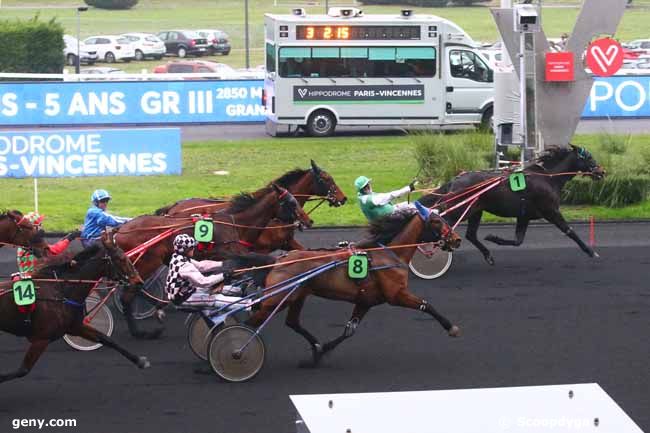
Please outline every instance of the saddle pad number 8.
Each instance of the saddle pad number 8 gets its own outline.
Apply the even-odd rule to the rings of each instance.
[[[521,191],[526,189],[526,183],[525,176],[523,172],[512,173],[509,177],[509,181],[510,187],[513,192]]]
[[[13,282],[13,286],[14,300],[17,306],[26,306],[30,305],[34,303],[36,299],[36,293],[34,284],[31,279],[24,279]]]
[[[194,232],[194,238],[199,242],[212,242],[213,236],[214,226],[212,220],[200,220],[195,223]]]
[[[349,278],[354,279],[362,279],[367,277],[368,273],[368,260],[367,256],[363,255],[352,255],[348,261],[348,274]]]

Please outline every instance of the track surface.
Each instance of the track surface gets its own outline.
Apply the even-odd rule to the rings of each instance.
[[[224,383],[209,374],[200,374],[206,367],[195,359],[186,345],[182,314],[170,314],[164,339],[139,343],[126,335],[124,323],[117,319],[117,339],[139,354],[148,356],[152,363],[150,370],[140,371],[114,352],[104,349],[90,353],[77,353],[61,342],[53,343],[29,377],[0,385],[0,432],[10,431],[13,418],[77,418],[77,429],[50,428],[43,431],[75,431],[87,433],[209,432],[226,433],[293,433],[294,412],[288,394],[347,392],[371,392],[598,382],[644,430],[650,430],[650,290],[648,282],[650,223],[598,225],[596,233],[601,260],[590,260],[556,229],[545,225],[531,227],[525,247],[514,249],[495,247],[496,268],[485,265],[477,252],[465,245],[457,252],[451,271],[442,279],[431,282],[411,279],[412,290],[428,299],[443,314],[462,327],[463,337],[451,340],[436,323],[418,312],[383,306],[371,310],[353,338],[342,345],[317,369],[299,369],[296,364],[309,356],[307,343],[283,325],[283,315],[275,320],[264,335],[267,346],[267,362],[260,375],[251,382],[237,385]],[[324,340],[339,335],[351,312],[351,305],[312,298],[307,302],[303,324]],[[27,342],[5,334],[0,335],[0,362],[4,371],[18,366]],[[358,231],[323,230],[308,232],[303,237],[310,246],[329,246],[342,239],[358,239]],[[396,408],[396,416],[420,416],[425,423],[435,420],[435,408],[428,414],[409,414],[408,408]],[[9,250],[0,250],[0,270],[3,275],[11,270]],[[484,227],[480,233],[512,234],[512,228]],[[587,226],[577,226],[577,232],[586,237]]]

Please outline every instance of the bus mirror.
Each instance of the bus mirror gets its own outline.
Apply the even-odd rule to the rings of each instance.
[[[306,10],[303,8],[294,8],[292,11],[293,15],[298,16],[305,16],[306,14]]]

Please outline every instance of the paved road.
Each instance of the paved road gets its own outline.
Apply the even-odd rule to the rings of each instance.
[[[296,393],[371,392],[598,382],[643,429],[650,430],[650,334],[650,290],[647,279],[650,223],[597,225],[596,238],[602,258],[598,261],[589,259],[554,228],[545,225],[532,227],[525,247],[518,249],[494,247],[497,267],[486,266],[476,252],[464,245],[457,254],[450,274],[434,282],[411,280],[412,290],[425,297],[464,330],[461,339],[449,339],[437,324],[418,312],[380,306],[369,313],[353,339],[343,344],[319,369],[299,369],[297,363],[308,356],[307,344],[276,319],[264,335],[268,351],[266,364],[260,375],[249,384],[227,384],[206,373],[187,348],[181,314],[170,314],[164,339],[139,343],[126,335],[123,323],[118,320],[117,339],[152,360],[152,369],[139,371],[115,353],[104,349],[90,353],[76,353],[60,342],[53,344],[31,375],[22,380],[3,384],[0,399],[0,432],[10,431],[12,418],[77,418],[79,428],[49,430],[91,433],[206,432],[229,433],[293,433],[294,410],[287,396]],[[324,339],[338,335],[351,312],[350,305],[311,298],[305,310],[304,324]],[[26,343],[8,335],[0,335],[0,360],[3,369],[13,368],[22,356]],[[338,230],[307,231],[303,239],[311,246],[333,245],[337,240],[358,238],[358,233]],[[10,254],[0,249],[0,272],[9,272]],[[481,233],[511,234],[512,228],[486,227]],[[426,422],[435,419],[435,407],[427,414],[413,414]],[[578,233],[586,236],[587,226],[577,226]],[[408,408],[402,408],[397,413],[408,414]]]

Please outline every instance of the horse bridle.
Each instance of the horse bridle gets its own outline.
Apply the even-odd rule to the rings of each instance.
[[[284,215],[282,215],[278,218],[283,222],[288,223],[297,223],[297,227],[302,231],[303,224],[299,217],[298,213],[298,209],[299,204],[295,198],[289,195],[289,191],[285,188],[284,191],[279,194],[278,198],[280,202],[280,207],[283,209],[287,209],[288,207],[293,205],[293,209],[291,211],[291,216],[287,219],[283,218]]]
[[[318,195],[325,197],[323,200],[327,200],[330,204],[332,206],[339,203],[336,197],[336,191],[332,185],[327,183],[321,176],[321,170],[317,170],[312,167],[313,178],[315,186],[315,191],[317,191]],[[326,193],[322,194],[323,191],[326,191]]]
[[[30,248],[32,244],[33,236],[29,239],[28,245],[19,245],[15,243],[16,237],[24,230],[36,231],[37,233],[40,227],[40,223],[35,224],[28,221],[24,215],[17,221],[13,216],[14,215],[9,215],[9,216],[16,226],[16,230],[13,235],[12,239],[7,243],[20,246],[24,248]],[[28,225],[23,225],[24,221],[28,223]]]

